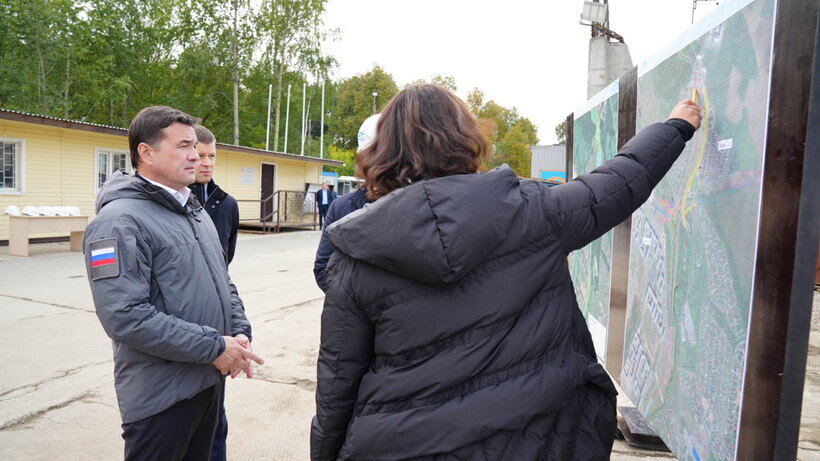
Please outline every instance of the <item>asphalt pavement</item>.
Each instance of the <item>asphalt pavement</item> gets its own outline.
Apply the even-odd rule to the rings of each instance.
[[[3,352],[0,368],[0,460],[122,460],[123,444],[113,382],[112,347],[95,314],[81,253],[70,252],[66,243],[32,244],[30,257],[9,257],[7,247],[0,247],[0,348]],[[229,460],[309,460],[309,428],[314,409],[315,371],[323,293],[314,285],[312,264],[319,237],[318,231],[300,231],[273,235],[240,235],[231,275],[243,299],[254,330],[254,350],[266,359],[265,365],[257,367],[254,379],[229,379],[226,400],[230,431],[228,441]],[[810,346],[799,459],[820,461],[820,333],[813,331]],[[674,457],[668,454],[638,450],[616,441],[612,460],[655,460]]]

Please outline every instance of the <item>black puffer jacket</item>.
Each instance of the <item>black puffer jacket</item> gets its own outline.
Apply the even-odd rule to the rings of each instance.
[[[684,148],[687,131],[668,123],[652,125],[630,141],[613,161],[567,184],[550,188],[533,181],[520,181],[509,169],[480,174],[453,176],[420,182],[395,191],[336,222],[326,231],[336,250],[330,261],[318,367],[317,414],[313,422],[311,441],[312,459],[559,460],[600,460],[609,458],[615,431],[615,389],[603,368],[597,363],[591,339],[577,304],[567,266],[567,255],[607,232],[641,205]]]

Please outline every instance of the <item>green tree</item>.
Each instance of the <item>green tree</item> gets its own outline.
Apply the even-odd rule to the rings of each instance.
[[[257,21],[260,32],[264,38],[265,56],[269,63],[274,81],[275,101],[275,113],[273,142],[274,150],[279,150],[279,132],[281,112],[281,101],[285,75],[288,70],[310,71],[317,79],[324,79],[333,61],[321,54],[321,45],[329,34],[324,28],[322,16],[325,10],[326,0],[266,0],[262,5]]]
[[[333,143],[343,149],[356,149],[358,129],[366,118],[373,114],[374,97],[372,93],[376,92],[376,112],[398,93],[398,88],[392,76],[377,65],[369,72],[351,77],[338,83],[335,89],[335,96],[332,109],[332,114],[329,118],[329,128],[333,137]]]
[[[36,112],[48,115],[65,116],[68,106],[66,102],[66,87],[70,92],[71,80],[71,63],[74,58],[72,54],[79,51],[73,43],[83,23],[78,19],[79,8],[70,0],[6,0],[0,3],[0,53],[3,57],[3,64],[0,68],[0,102],[3,106]]]
[[[422,79],[418,79],[411,82],[411,84],[424,84],[429,83],[441,86],[448,89],[453,92],[457,92],[457,86],[455,80],[453,76],[449,76],[434,75],[429,81]]]
[[[190,38],[176,60],[170,64],[172,76],[167,83],[164,93],[168,104],[201,118],[221,142],[249,144],[245,137],[240,135],[240,120],[244,120],[247,113],[242,103],[247,99],[248,88],[244,83],[253,64],[253,52],[258,41],[253,24],[253,11],[248,0],[232,0],[228,2],[217,0],[199,0],[190,15],[184,19],[184,29]],[[252,124],[247,124],[246,130],[252,131]]]
[[[155,104],[167,104],[169,89],[173,88],[174,68],[179,52],[179,43],[189,44],[195,31],[180,19],[186,16],[188,6],[186,0],[125,0],[114,2],[103,0],[89,0],[82,2],[90,31],[87,47],[90,58],[89,73],[95,77],[88,92],[91,96],[85,119],[101,123],[125,125],[138,110],[145,106]]]
[[[475,88],[468,93],[467,98],[465,102],[473,114],[477,116],[481,108],[484,103],[484,95],[482,91],[477,88]]]
[[[349,149],[344,149],[331,145],[328,150],[328,157],[334,160],[338,160],[344,162],[344,166],[332,167],[325,167],[325,171],[331,171],[339,173],[340,175],[353,176],[355,175],[357,155],[355,150]]]
[[[495,143],[493,155],[488,163],[488,167],[494,167],[504,163],[514,170],[518,176],[529,177],[531,172],[530,168],[531,164],[531,152],[530,147],[538,143],[537,132],[534,126],[528,118],[518,118],[513,124],[507,132],[504,137]]]
[[[557,139],[557,144],[566,144],[567,140],[567,123],[565,119],[555,127],[555,135]]]
[[[475,88],[468,94],[466,103],[472,112],[480,119],[485,119],[489,121],[494,125],[493,130],[494,131],[493,138],[497,140],[504,137],[512,125],[520,118],[516,108],[509,109],[504,107],[491,100],[485,100],[484,94],[479,89]]]
[[[479,89],[475,88],[468,94],[466,102],[471,111],[479,118],[483,131],[493,151],[487,162],[487,168],[493,168],[505,163],[515,171],[517,175],[526,177],[530,175],[531,154],[530,147],[538,143],[537,130],[529,119],[521,117],[516,109],[503,107],[492,100],[485,100],[485,96]]]

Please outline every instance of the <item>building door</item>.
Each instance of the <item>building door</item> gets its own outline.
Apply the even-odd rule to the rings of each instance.
[[[276,165],[262,164],[261,187],[261,195],[260,199],[263,201],[260,210],[260,219],[270,221],[272,213],[276,205],[273,199],[269,199],[275,191],[275,181]]]

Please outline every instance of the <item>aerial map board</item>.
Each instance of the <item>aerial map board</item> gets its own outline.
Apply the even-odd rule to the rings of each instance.
[[[571,253],[571,273],[579,306],[586,320],[599,359],[606,364],[607,350],[607,332],[609,319],[613,248],[613,230],[583,248]],[[586,174],[615,156],[618,142],[618,95],[619,81],[617,80],[594,96],[583,106],[574,112],[572,151],[573,172],[575,176]]]
[[[676,103],[691,96],[695,88],[704,114],[702,125],[670,172],[656,188],[648,201],[632,216],[632,225],[622,387],[656,432],[676,454],[687,459],[733,459],[736,453],[756,252],[767,117],[775,0],[725,2],[707,19],[669,47],[637,67],[637,130],[663,119]]]

